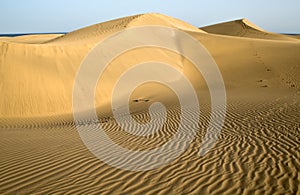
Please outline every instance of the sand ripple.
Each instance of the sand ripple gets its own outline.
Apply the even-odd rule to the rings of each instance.
[[[197,137],[185,153],[172,163],[159,169],[143,172],[132,172],[116,169],[95,158],[84,146],[74,126],[68,121],[61,120],[55,124],[43,120],[37,121],[31,119],[31,125],[23,121],[12,127],[2,125],[0,130],[1,134],[0,189],[0,194],[109,194],[113,192],[119,194],[187,194],[191,193],[198,194],[204,193],[219,194],[243,194],[294,194],[298,193],[300,164],[299,147],[300,139],[299,130],[300,108],[299,104],[291,104],[286,107],[284,102],[274,101],[255,103],[245,101],[241,102],[229,102],[228,111],[224,128],[216,144],[208,154],[202,157],[197,154],[207,125],[209,113],[207,108],[204,108],[201,117],[200,127],[197,133]],[[108,134],[118,143],[123,144],[122,146],[137,149],[153,148],[157,144],[168,140],[175,132],[172,127],[176,128],[177,108],[169,111],[174,116],[167,126],[155,136],[151,136],[143,140],[133,136],[118,136],[117,125],[113,119],[103,122]],[[140,118],[145,118],[145,114],[141,114]],[[93,124],[88,125],[92,128]]]

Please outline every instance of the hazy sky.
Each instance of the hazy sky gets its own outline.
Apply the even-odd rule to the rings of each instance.
[[[82,27],[116,18],[142,13],[154,12],[169,15],[180,19],[190,23],[196,26],[202,26],[225,21],[242,18],[246,18],[261,27],[269,31],[287,33],[300,33],[300,16],[299,12],[300,6],[300,0],[237,0],[105,0],[11,0],[1,0],[0,5],[0,33],[17,33],[40,32],[68,32]]]

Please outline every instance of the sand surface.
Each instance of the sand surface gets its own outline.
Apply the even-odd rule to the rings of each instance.
[[[295,37],[267,32],[245,19],[213,25],[199,29],[182,21],[159,14],[144,14],[114,20],[80,29],[64,35],[31,35],[16,37],[0,37],[0,194],[243,194],[300,194],[300,177],[300,77],[300,40]],[[112,61],[104,76],[100,78],[95,94],[95,103],[100,121],[111,139],[122,146],[133,150],[140,149],[145,150],[157,147],[164,143],[173,136],[178,126],[179,104],[177,97],[170,89],[154,82],[143,85],[136,89],[130,97],[129,104],[132,116],[142,124],[149,120],[148,109],[151,104],[158,101],[165,104],[168,112],[168,119],[162,129],[153,136],[141,137],[126,134],[118,125],[112,115],[111,101],[112,89],[117,79],[134,64],[155,59],[171,65],[187,77],[195,88],[201,109],[201,114],[196,138],[179,158],[163,167],[153,170],[137,172],[127,171],[115,168],[96,158],[85,146],[78,133],[73,121],[72,108],[72,92],[76,73],[84,57],[100,41],[112,34],[128,28],[146,25],[157,25],[175,28],[187,33],[204,45],[214,58],[223,76],[227,95],[227,109],[225,123],[218,140],[210,151],[205,156],[199,156],[198,151],[209,123],[211,103],[207,85],[201,74],[195,70],[192,63],[177,53],[160,48],[144,48],[128,51]],[[94,128],[93,124],[86,124],[88,128]]]

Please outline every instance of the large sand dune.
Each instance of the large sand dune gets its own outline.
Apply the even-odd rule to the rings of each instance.
[[[91,26],[71,32],[65,35],[40,35],[13,37],[0,37],[0,140],[1,159],[0,164],[0,194],[208,194],[299,194],[300,174],[300,157],[299,152],[300,134],[299,130],[300,112],[300,67],[300,40],[287,36],[266,32],[245,20],[241,20],[205,27],[201,30],[191,25],[173,18],[159,14],[143,14],[119,19]],[[223,76],[227,94],[227,110],[225,122],[221,135],[213,148],[205,156],[199,157],[198,151],[209,122],[211,104],[207,86],[201,74],[197,72],[190,61],[175,53],[161,48],[146,48],[129,51],[115,59],[100,80],[101,85],[97,85],[95,102],[101,122],[110,137],[117,143],[130,149],[150,149],[161,145],[173,136],[178,126],[179,110],[178,100],[173,92],[166,87],[155,83],[148,83],[136,89],[130,98],[129,105],[134,118],[142,123],[149,121],[148,108],[155,100],[166,104],[168,111],[168,119],[162,129],[154,135],[142,138],[130,135],[118,127],[113,117],[110,106],[113,85],[123,72],[135,64],[153,59],[168,63],[188,77],[196,90],[202,110],[196,138],[184,153],[178,159],[164,167],[144,172],[132,172],[114,168],[95,158],[84,145],[74,125],[72,111],[72,93],[76,72],[87,53],[100,41],[112,34],[127,28],[146,25],[157,25],[175,28],[187,33],[204,45],[214,58]],[[86,124],[88,128],[93,129],[95,124]],[[157,74],[168,74],[162,71]]]

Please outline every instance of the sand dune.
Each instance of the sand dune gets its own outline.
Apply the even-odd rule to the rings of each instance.
[[[118,30],[116,23],[127,23],[127,26],[137,26],[149,23],[149,25],[159,24],[167,26],[175,25],[174,19],[167,23],[169,17],[156,14],[150,14],[143,16],[134,16],[112,21],[112,24],[107,23],[96,25],[75,31],[51,40],[44,44],[21,44],[22,36],[18,42],[1,42],[1,57],[2,69],[5,73],[2,77],[1,91],[6,91],[0,98],[3,105],[0,109],[0,116],[11,117],[21,117],[44,116],[62,114],[67,114],[72,112],[71,105],[72,91],[74,83],[73,79],[78,67],[88,51],[101,39],[105,38],[109,34],[100,26],[105,26],[113,32]],[[228,78],[226,84],[232,83],[232,85],[244,85],[247,81],[247,85],[257,86],[256,80],[274,81],[274,87],[291,80],[289,84],[298,89],[299,85],[295,83],[297,79],[297,74],[293,71],[297,69],[297,65],[299,49],[299,44],[297,41],[292,43],[254,41],[245,39],[237,39],[234,37],[221,37],[204,33],[200,30],[178,22],[178,29],[183,29],[183,25],[187,29],[189,33],[204,44],[220,66],[223,76]],[[189,73],[194,70],[188,68],[192,65],[182,67],[181,62],[181,57],[161,49],[154,49],[153,54],[143,55],[148,52],[146,48],[135,53],[135,51],[126,53],[125,57],[120,58],[110,66],[115,68],[110,68],[106,82],[107,88],[112,87],[112,81],[120,76],[120,73],[116,74],[116,70],[124,71],[136,62],[151,59],[159,59],[164,62],[172,64]],[[96,102],[107,102],[110,96],[108,89],[100,89],[99,87]],[[239,69],[238,78],[243,78],[244,82],[239,83],[231,77],[232,71],[224,72],[226,70],[234,70]],[[206,85],[202,82],[194,81],[196,85],[203,88]],[[253,74],[249,75],[249,69],[245,68],[250,66]],[[125,67],[119,64],[124,64],[124,62],[129,65]],[[137,55],[140,59],[131,59]],[[288,62],[284,56],[289,56]],[[232,89],[231,85],[226,87]],[[266,71],[271,68],[273,71]],[[17,38],[11,38],[11,41]],[[137,17],[141,18],[137,21]],[[269,83],[261,83],[265,85]],[[122,26],[121,29],[126,27]]]
[[[119,19],[91,26],[71,32],[65,35],[38,35],[0,38],[0,154],[0,194],[192,194],[299,194],[299,159],[300,83],[299,79],[300,47],[299,40],[283,35],[266,32],[245,20],[240,20],[206,27],[199,29],[182,21],[161,14],[144,14]],[[162,145],[174,136],[178,127],[180,112],[178,99],[172,90],[153,82],[143,85],[136,89],[130,97],[129,104],[133,118],[142,124],[149,121],[148,107],[154,102],[158,101],[166,105],[168,118],[161,130],[154,134],[144,137],[130,135],[119,127],[112,115],[111,100],[113,85],[122,74],[135,64],[155,59],[171,65],[187,77],[195,88],[201,108],[199,127],[196,138],[179,158],[164,167],[148,171],[134,172],[114,168],[97,159],[84,145],[74,125],[72,110],[72,93],[75,76],[81,62],[89,51],[100,41],[111,34],[127,28],[144,25],[159,25],[179,29],[189,34],[204,45],[214,58],[220,69],[225,83],[227,98],[227,110],[225,122],[222,132],[215,146],[204,156],[199,156],[198,151],[209,123],[211,102],[206,83],[202,76],[193,66],[191,62],[178,54],[161,48],[143,48],[126,52],[114,60],[99,81],[101,85],[97,85],[95,102],[101,123],[112,140],[122,146],[134,150],[149,150]],[[97,124],[87,120],[82,122],[89,130],[93,130]],[[176,147],[182,147],[186,142],[178,142]],[[192,117],[195,112],[191,108],[188,115]],[[157,73],[169,75],[166,71]]]
[[[3,42],[23,43],[34,44],[40,44],[58,37],[62,36],[64,34],[36,34],[32,35],[25,35],[13,37],[0,37],[0,41]]]
[[[231,21],[213,25],[209,26],[203,27],[201,29],[209,33],[219,34],[223,35],[234,36],[252,38],[264,39],[293,41],[296,40],[292,37],[285,35],[277,34],[269,32],[268,32],[257,26],[248,20],[246,19],[241,19],[239,20]]]

